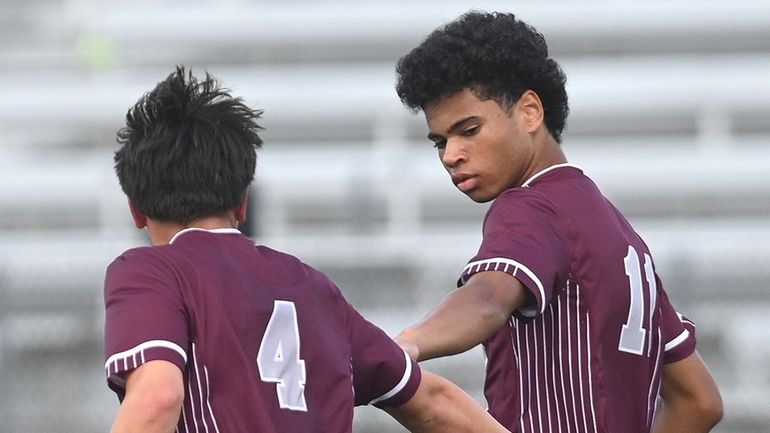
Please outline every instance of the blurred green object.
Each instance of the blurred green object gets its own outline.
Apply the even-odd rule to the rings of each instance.
[[[99,33],[85,32],[77,38],[75,49],[77,56],[82,63],[90,69],[96,71],[103,71],[113,69],[117,64],[117,59],[115,45],[111,39]]]

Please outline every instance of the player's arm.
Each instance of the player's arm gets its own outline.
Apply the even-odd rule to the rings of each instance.
[[[169,433],[174,431],[178,423],[184,396],[184,385],[182,371],[173,363],[161,360],[153,360],[146,363],[129,373],[126,382],[126,393],[112,427],[111,433]]]
[[[715,382],[703,361],[696,351],[682,360],[667,364],[663,368],[661,382],[661,392],[662,406],[657,412],[653,433],[702,433],[709,432],[721,419],[723,412],[721,397]]]
[[[415,394],[405,403],[396,407],[386,407],[385,410],[411,432],[420,433],[488,433],[509,432],[501,425],[469,396],[454,384],[441,377],[423,370],[420,384]]]
[[[460,353],[465,351],[485,341],[508,320],[513,311],[523,305],[529,293],[518,279],[507,273],[496,271],[484,271],[473,275],[466,284],[451,293],[421,322],[403,331],[395,339],[414,359],[420,361]]]

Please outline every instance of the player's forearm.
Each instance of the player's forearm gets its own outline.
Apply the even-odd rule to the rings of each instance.
[[[423,378],[416,394],[410,401],[401,407],[385,409],[403,425],[412,432],[419,433],[499,433],[508,432],[479,405],[457,386],[445,379],[423,370]]]
[[[469,433],[495,433],[508,432],[487,412],[466,394],[452,384],[442,390],[441,394],[433,396],[436,400],[434,418],[434,422],[427,424],[417,431],[428,433],[444,433],[448,432]]]
[[[489,271],[474,275],[467,284],[448,295],[426,319],[403,332],[396,339],[416,360],[424,360],[463,352],[485,341],[507,322],[513,310],[522,305],[526,298],[526,293],[521,283],[509,274]]]
[[[162,360],[153,360],[146,363],[129,373],[126,382],[126,394],[116,416],[111,433],[169,433],[174,431],[179,419],[184,399],[184,388],[182,371],[173,363]]]
[[[723,412],[722,400],[716,384],[707,367],[696,351],[684,359],[664,365],[661,380],[661,396],[662,404],[656,415],[653,433],[702,433],[709,432],[721,419]]]
[[[721,410],[717,411],[713,409],[700,408],[695,405],[664,403],[657,413],[653,429],[653,433],[708,433],[718,423],[721,418]]]
[[[137,401],[137,399],[126,399],[121,406],[116,417],[110,433],[170,433],[174,431],[180,416],[181,404],[175,404],[159,406],[153,406],[152,403]]]
[[[455,300],[447,299],[423,321],[403,331],[395,340],[415,359],[420,361],[462,353],[486,341],[493,332],[505,324],[508,316],[494,309],[481,307]]]

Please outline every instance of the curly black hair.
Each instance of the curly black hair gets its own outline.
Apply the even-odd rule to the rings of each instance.
[[[396,90],[402,102],[412,110],[417,111],[434,102],[468,88],[482,100],[492,99],[506,109],[510,109],[526,90],[533,90],[543,102],[546,127],[557,142],[561,142],[561,136],[569,109],[565,87],[566,77],[558,64],[548,56],[548,48],[544,37],[532,27],[509,13],[470,11],[431,33],[421,44],[399,60],[396,69],[398,79]]]
[[[117,140],[121,146],[114,156],[115,168],[121,187],[137,209],[146,216],[159,220],[179,223],[185,225],[199,218],[218,214],[234,208],[245,198],[246,190],[253,179],[256,165],[256,150],[263,144],[256,131],[263,129],[256,123],[263,111],[250,109],[240,98],[233,98],[227,89],[221,88],[215,78],[208,74],[200,81],[179,65],[167,78],[139,99],[126,115],[126,126],[118,131]]]

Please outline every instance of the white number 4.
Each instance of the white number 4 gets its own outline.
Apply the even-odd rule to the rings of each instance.
[[[257,354],[257,364],[262,381],[276,383],[276,391],[280,407],[284,409],[307,412],[307,407],[304,394],[306,376],[305,361],[299,358],[300,352],[300,343],[296,309],[293,302],[278,300],[274,300],[274,307]]]
[[[648,254],[644,253],[644,269],[641,268],[638,255],[633,247],[629,246],[627,255],[624,259],[625,272],[629,279],[630,301],[627,321],[622,327],[619,341],[618,350],[638,355],[643,355],[646,339],[648,343],[647,353],[649,357],[649,339],[644,324],[645,313],[648,312],[649,324],[647,329],[651,329],[653,312],[656,305],[656,283],[651,259]],[[644,273],[649,293],[649,306],[645,312],[644,291],[641,273]]]

